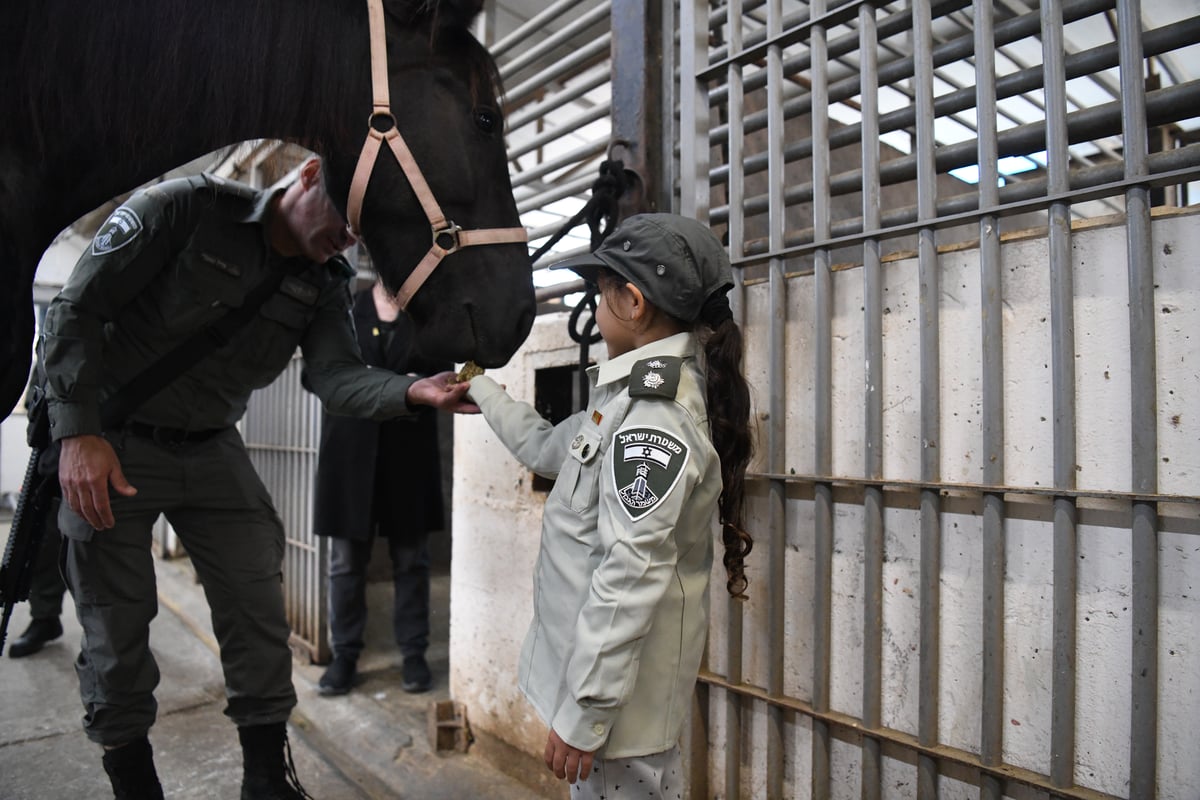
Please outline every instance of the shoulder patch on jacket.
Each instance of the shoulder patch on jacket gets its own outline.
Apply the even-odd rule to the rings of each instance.
[[[614,489],[625,512],[631,521],[637,521],[656,509],[676,486],[689,457],[689,448],[679,437],[665,430],[650,426],[637,426],[619,430],[615,435],[612,449]]]
[[[637,361],[630,374],[629,393],[631,397],[646,396],[661,397],[672,399],[676,396],[679,384],[682,359],[678,357],[661,356]]]
[[[97,231],[92,242],[92,254],[99,256],[114,252],[133,242],[142,231],[144,226],[140,217],[134,209],[126,205],[122,205],[116,209],[100,227]]]

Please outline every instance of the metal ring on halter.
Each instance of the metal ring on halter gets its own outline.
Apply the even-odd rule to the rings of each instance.
[[[368,118],[368,127],[373,130],[382,135],[394,130],[398,130],[398,125],[392,111],[372,111]],[[386,118],[390,123],[389,127],[381,128],[376,127],[374,123],[377,118]]]
[[[435,228],[432,230],[433,238],[432,242],[433,246],[443,251],[446,255],[454,253],[460,249],[460,242],[459,235],[462,230],[461,227],[451,221],[447,221],[446,227],[440,228]],[[451,243],[449,247],[443,246],[439,240],[444,236],[449,237]]]

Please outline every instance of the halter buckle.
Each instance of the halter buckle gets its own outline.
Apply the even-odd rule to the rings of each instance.
[[[446,255],[456,252],[460,249],[460,240],[459,235],[462,230],[460,226],[451,221],[447,221],[445,227],[432,229],[432,241],[433,247],[440,250]],[[449,244],[442,244],[447,240]]]

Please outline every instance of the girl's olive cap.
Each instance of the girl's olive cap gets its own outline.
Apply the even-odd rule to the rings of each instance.
[[[636,214],[620,222],[595,252],[574,257],[553,265],[552,269],[571,269],[585,279],[595,281],[599,267],[607,267],[636,285],[652,303],[678,319],[690,322],[697,318],[706,299],[715,292],[726,291],[733,286],[732,270],[726,249],[707,226],[691,218],[672,214]]]

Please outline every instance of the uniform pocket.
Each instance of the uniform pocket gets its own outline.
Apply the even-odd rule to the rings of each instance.
[[[570,489],[568,505],[576,512],[583,512],[595,506],[597,500],[602,461],[600,457],[603,441],[599,431],[583,428],[571,442],[567,463],[571,468],[569,474],[561,477],[575,477]]]
[[[95,529],[83,518],[74,512],[66,503],[62,502],[59,506],[56,518],[59,530],[65,538],[81,542],[90,542],[95,534]]]
[[[267,376],[271,380],[288,365],[301,341],[305,330],[313,315],[312,308],[281,292],[277,292],[263,303],[256,318],[238,338],[239,366],[244,365],[254,373],[248,377],[256,387],[261,381],[261,376]]]

